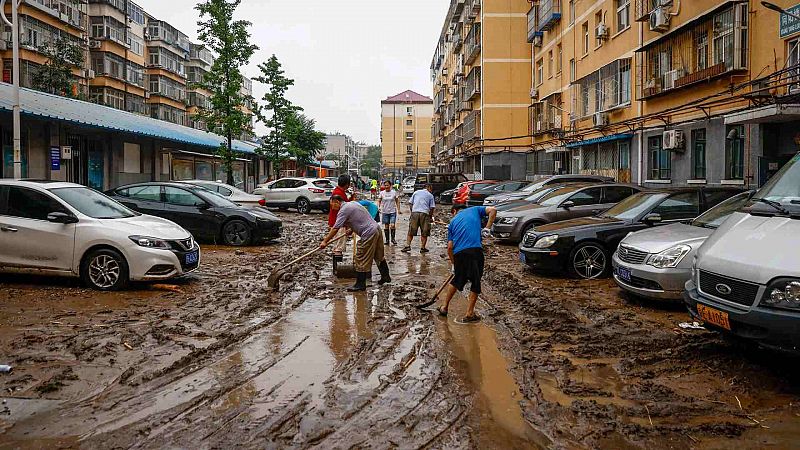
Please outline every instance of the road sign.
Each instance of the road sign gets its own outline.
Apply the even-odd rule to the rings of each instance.
[[[62,146],[61,149],[61,158],[64,160],[71,160],[72,158],[72,147],[70,146]]]
[[[51,166],[51,170],[60,170],[61,166],[61,149],[58,147],[50,147]]]
[[[795,34],[800,33],[800,20],[794,17],[781,13],[779,21],[779,34],[782,39]],[[800,15],[800,5],[796,5],[785,10],[788,12],[795,15]]]

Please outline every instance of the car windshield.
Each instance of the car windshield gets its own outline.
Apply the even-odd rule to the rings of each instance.
[[[554,206],[559,204],[568,198],[580,188],[572,187],[562,187],[557,188],[541,197],[538,203],[544,206]]]
[[[635,219],[645,212],[655,206],[669,194],[667,193],[654,193],[639,193],[629,197],[604,212],[600,217],[611,218],[622,220],[631,220]]]
[[[732,214],[743,207],[747,202],[751,196],[751,192],[744,192],[728,199],[715,206],[693,220],[691,225],[706,228],[716,229]]]
[[[134,212],[103,194],[94,190],[84,187],[72,187],[68,188],[60,188],[52,189],[51,192],[58,197],[83,214],[96,219],[117,219],[134,217],[138,214]]]
[[[546,186],[538,189],[525,198],[525,201],[530,202],[537,202],[545,196],[551,192],[555,190],[560,188],[560,186]]]
[[[798,153],[776,174],[759,190],[753,196],[754,199],[763,199],[769,202],[779,203],[784,209],[788,209],[795,213],[800,207],[800,153]],[[756,200],[752,200],[745,205],[753,208],[756,204],[763,203]],[[762,205],[768,210],[771,208],[767,205]],[[773,211],[778,212],[774,207]]]
[[[209,190],[202,187],[197,186],[191,189],[196,193],[201,193],[201,198],[216,207],[238,207],[240,206],[220,194]]]

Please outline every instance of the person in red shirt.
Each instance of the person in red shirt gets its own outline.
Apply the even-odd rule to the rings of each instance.
[[[338,177],[338,186],[333,191],[331,197],[339,196],[346,202],[354,200],[354,195],[348,195],[347,191],[350,187],[351,183],[351,176],[344,174]],[[334,244],[333,253],[334,257],[341,257],[347,244],[347,239],[341,239]],[[336,222],[338,211],[333,208],[329,208],[329,213],[328,222],[329,228],[333,228]],[[335,238],[345,234],[345,229],[340,229]]]

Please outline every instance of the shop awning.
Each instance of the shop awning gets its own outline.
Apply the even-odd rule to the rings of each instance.
[[[623,140],[627,140],[632,138],[634,134],[627,133],[623,134],[616,134],[595,138],[569,143],[566,146],[566,148],[576,148],[584,146],[589,145],[613,141]]]
[[[64,121],[85,126],[140,135],[215,149],[225,140],[222,136],[208,132],[88,102],[54,95],[21,87],[20,94],[21,110],[23,114]],[[0,82],[0,109],[11,111],[13,107],[13,85]],[[234,139],[233,147],[238,153],[253,154],[258,146],[254,143]]]
[[[774,104],[762,107],[754,108],[726,115],[724,121],[726,125],[757,124],[760,123],[772,123],[796,121],[800,121],[800,104]]]

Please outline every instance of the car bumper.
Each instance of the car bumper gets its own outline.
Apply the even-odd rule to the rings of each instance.
[[[499,224],[497,223],[492,226],[492,236],[498,239],[511,242],[516,243],[520,242],[522,237],[519,225],[519,222],[512,224]]]
[[[148,248],[137,246],[128,248],[125,255],[129,268],[129,278],[134,281],[152,281],[165,280],[179,277],[196,270],[200,266],[201,254],[199,246],[195,243],[193,248],[188,251],[157,249]],[[197,251],[197,261],[193,263],[187,263],[186,256]]]
[[[700,304],[709,307],[727,314],[731,330],[705,322],[707,328],[738,336],[758,343],[763,346],[800,355],[800,311],[796,312],[762,307],[761,306],[736,308],[700,294],[694,282],[690,280],[685,284],[684,301],[692,317],[700,321],[704,321],[698,312],[697,305]]]
[[[253,232],[253,239],[257,241],[277,239],[282,236],[282,222],[278,221],[274,221],[266,220],[268,221],[259,220]]]
[[[545,271],[561,271],[565,267],[567,257],[557,250],[549,249],[535,249],[520,247],[520,260],[529,267],[533,269]]]
[[[623,262],[618,257],[616,252],[611,259],[614,271],[613,277],[618,286],[624,290],[645,298],[681,300],[685,284],[691,277],[691,270],[678,268],[670,269],[660,269],[645,264],[635,265]],[[622,279],[618,273],[620,267],[628,270],[631,276],[630,280]]]
[[[330,203],[330,199],[329,198],[326,198],[322,199],[311,199],[310,201],[312,209],[318,209],[323,210],[329,208]]]

